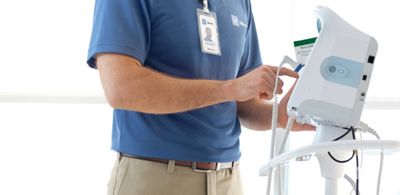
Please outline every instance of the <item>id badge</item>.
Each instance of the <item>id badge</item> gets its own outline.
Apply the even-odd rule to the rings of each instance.
[[[210,12],[208,13],[204,12],[203,9],[197,9],[198,25],[201,48],[201,51],[206,54],[216,55],[220,56],[221,55],[221,51],[219,37],[217,20],[215,12],[208,11]]]

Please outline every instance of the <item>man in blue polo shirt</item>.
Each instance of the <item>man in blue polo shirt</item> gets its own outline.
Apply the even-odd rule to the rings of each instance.
[[[262,65],[255,26],[249,0],[96,0],[94,23],[87,63],[93,68],[98,69],[108,103],[114,108],[112,139],[112,149],[118,152],[118,157],[109,185],[109,195],[132,195],[159,194],[168,195],[189,194],[193,195],[242,194],[239,171],[237,166],[240,155],[239,140],[242,125],[259,130],[266,130],[270,128],[271,105],[260,99],[271,99],[277,67]],[[287,121],[285,111],[288,95],[280,106],[281,114],[279,120],[281,126]],[[296,73],[287,69],[281,69],[281,75],[296,77]],[[278,92],[282,93],[283,81],[279,80]],[[297,124],[296,129],[303,128]]]

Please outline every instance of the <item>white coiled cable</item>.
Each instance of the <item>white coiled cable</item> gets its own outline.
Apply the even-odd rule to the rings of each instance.
[[[294,62],[288,56],[284,56],[283,60],[282,61],[279,65],[276,72],[275,83],[273,94],[272,110],[271,127],[271,133],[270,154],[270,161],[275,155],[275,151],[276,133],[278,121],[278,111],[279,107],[277,94],[277,90],[279,79],[279,73],[282,66],[286,63],[292,64]],[[267,191],[266,195],[270,195],[272,179],[272,175],[273,171],[274,170],[270,171],[268,176]]]

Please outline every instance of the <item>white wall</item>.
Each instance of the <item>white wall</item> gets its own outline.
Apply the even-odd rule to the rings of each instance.
[[[0,195],[23,195],[27,194],[38,195],[97,195],[106,194],[107,183],[115,156],[110,150],[111,130],[111,108],[103,104],[67,104],[23,103],[0,103]]]
[[[39,0],[35,1],[23,0],[18,0],[8,1],[2,0],[0,3],[0,36],[0,94],[13,95],[52,95],[99,96],[102,94],[96,71],[89,69],[85,64],[86,55],[88,48],[94,4],[94,1],[71,0]]]

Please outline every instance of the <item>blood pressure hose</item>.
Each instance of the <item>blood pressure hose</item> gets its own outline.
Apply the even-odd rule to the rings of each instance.
[[[275,80],[275,84],[273,94],[272,112],[271,127],[272,135],[271,133],[270,154],[270,160],[272,160],[275,156],[275,152],[276,132],[278,120],[278,106],[279,108],[277,93],[277,89],[279,78],[279,73],[281,68],[284,64],[288,64],[290,65],[297,70],[301,70],[301,66],[299,69],[300,64],[297,63],[289,57],[285,55],[277,70]],[[290,131],[291,130],[294,119],[292,114],[289,115],[289,119],[287,122],[284,139],[283,140],[281,144],[278,148],[277,154],[280,154],[282,152]],[[267,191],[267,195],[270,195],[272,179],[272,174],[273,170],[272,169],[269,173],[268,178]]]

